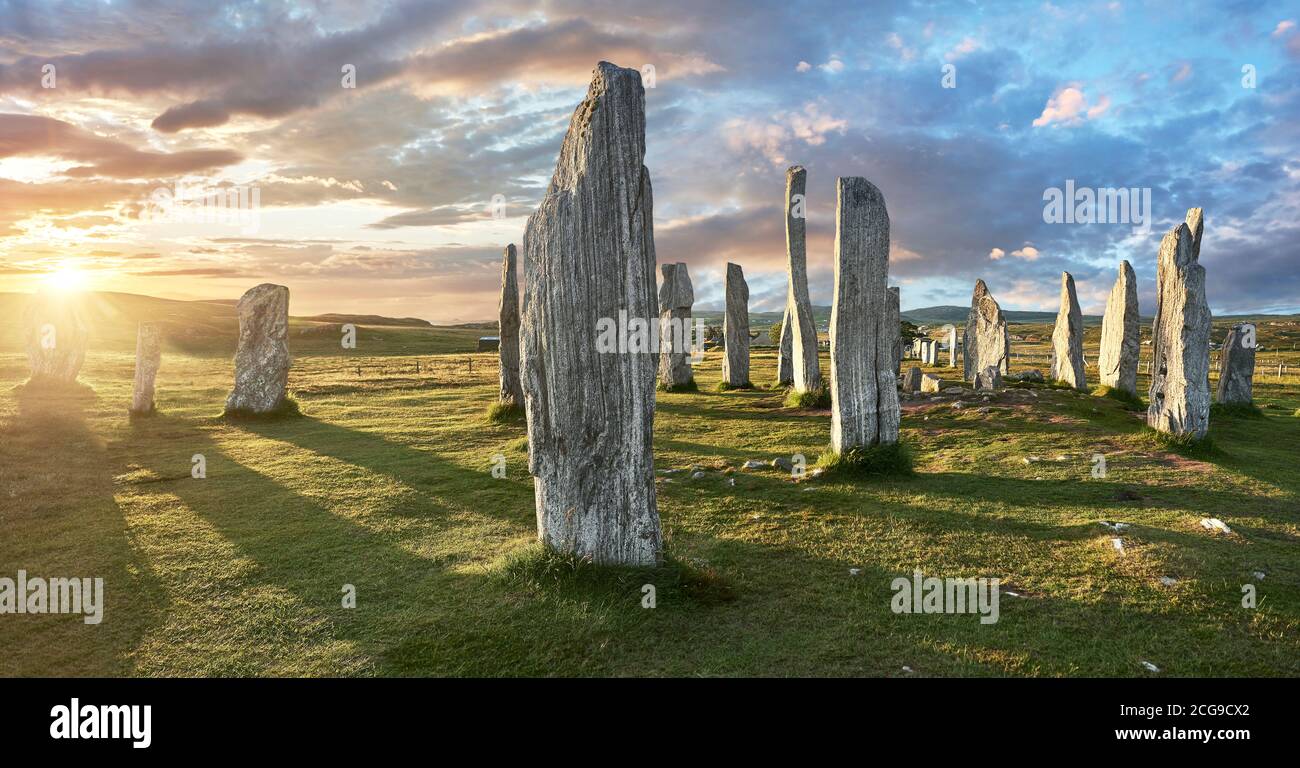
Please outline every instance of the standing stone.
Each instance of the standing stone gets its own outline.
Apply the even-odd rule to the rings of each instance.
[[[514,243],[505,248],[502,265],[501,293],[499,303],[499,401],[503,404],[522,408],[524,401],[520,373],[520,318],[516,272],[517,252]]]
[[[620,313],[647,324],[656,318],[652,192],[649,173],[643,164],[645,149],[644,93],[639,71],[599,62],[585,98],[571,118],[552,180],[538,208],[528,219],[523,242],[524,282],[521,365],[528,427],[529,469],[534,478],[538,537],[549,548],[604,564],[651,566],[659,563],[662,547],[653,471],[652,439],[657,361],[651,349],[608,350],[597,343],[601,333],[619,325]]]
[[[914,394],[920,390],[923,373],[919,367],[913,366],[908,369],[903,379],[902,391],[907,393]]]
[[[793,333],[792,340],[793,387],[796,392],[807,392],[821,387],[816,326],[812,311],[807,282],[805,230],[806,226],[805,207],[806,170],[798,165],[787,169],[785,209],[786,213],[787,279],[788,290],[787,303]]]
[[[1198,262],[1203,226],[1202,209],[1194,208],[1188,211],[1185,223],[1177,226],[1164,236],[1159,250],[1155,317],[1153,325],[1153,372],[1149,391],[1148,424],[1159,431],[1175,435],[1189,435],[1199,440],[1208,431],[1210,398],[1208,376],[1211,317],[1205,293],[1205,270]]]
[[[1052,338],[1053,346],[1050,376],[1055,380],[1063,382],[1077,389],[1087,389],[1086,370],[1082,352],[1083,320],[1073,278],[1068,272],[1063,272],[1061,281],[1060,306]]]
[[[990,365],[978,374],[974,383],[974,389],[978,391],[995,391],[1002,388],[1002,378],[1000,369],[995,366]]]
[[[128,412],[132,415],[149,415],[155,411],[155,380],[161,359],[161,328],[155,323],[141,323],[138,327],[135,372],[132,402]]]
[[[927,360],[926,359],[927,365],[936,366],[938,357],[938,344],[936,340],[928,338],[926,346]]]
[[[883,195],[871,182],[859,177],[842,177],[837,180],[835,263],[835,284],[830,328],[832,417],[831,430],[831,450],[841,454],[853,448],[897,443],[900,417],[895,370],[892,366],[893,332],[888,328],[890,299],[888,289],[889,219]]]
[[[680,387],[689,385],[693,380],[690,358],[690,341],[692,310],[694,295],[686,263],[679,263],[661,265],[663,281],[659,291],[660,329],[659,381],[664,387]]]
[[[943,381],[937,376],[930,374],[923,374],[921,378],[921,392],[926,393],[939,393],[943,387]]]
[[[25,345],[30,367],[30,377],[33,381],[56,384],[70,384],[75,382],[86,355],[89,331],[75,298],[61,296],[54,293],[41,292],[33,296],[26,309],[25,318]]]
[[[963,338],[963,348],[964,380],[973,382],[977,374],[990,365],[997,366],[1004,375],[1009,373],[1010,342],[1004,315],[998,304],[989,291],[984,281],[980,279],[976,282],[972,299],[972,304]]]
[[[888,290],[888,301],[886,309],[885,331],[891,334],[892,341],[891,348],[891,368],[897,377],[900,370],[902,350],[900,302],[900,288],[891,286]]]
[[[284,404],[289,370],[292,361],[287,341],[289,288],[265,282],[248,290],[238,302],[239,336],[235,360],[235,385],[226,402],[226,413],[242,413],[263,414],[274,412]]]
[[[1255,325],[1246,323],[1233,326],[1229,331],[1223,344],[1220,373],[1217,391],[1217,403],[1251,403],[1253,399],[1253,375],[1256,362]]]
[[[949,334],[948,338],[949,350],[949,368],[955,368],[957,364],[957,332],[955,326],[948,326]]]
[[[1135,273],[1127,260],[1121,262],[1117,279],[1109,296],[1103,320],[1098,363],[1101,385],[1136,395],[1136,384],[1140,351],[1140,332],[1139,309]]]
[[[779,385],[786,386],[793,383],[793,367],[792,354],[793,334],[790,320],[791,314],[788,303],[783,316],[779,344],[777,382]]]
[[[722,367],[722,381],[732,387],[750,387],[749,366],[749,349],[750,343],[748,310],[749,292],[741,266],[728,262],[725,283],[725,298],[724,333],[725,355]],[[796,364],[796,383],[798,368]],[[797,333],[795,343],[797,349]]]

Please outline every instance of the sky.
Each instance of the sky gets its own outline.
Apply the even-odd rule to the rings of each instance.
[[[646,90],[648,166],[655,189],[655,241],[658,260],[688,263],[699,308],[719,308],[726,262],[744,267],[754,311],[779,311],[785,303],[784,178],[793,163],[807,167],[808,262],[812,302],[831,303],[836,176],[865,176],[886,196],[891,228],[890,284],[901,286],[903,308],[969,303],[974,280],[982,277],[1005,309],[1057,309],[1062,270],[1073,274],[1084,312],[1101,313],[1122,258],[1137,271],[1142,312],[1152,311],[1159,239],[1194,206],[1206,210],[1201,260],[1214,313],[1300,312],[1300,6],[1283,2],[892,2],[701,0],[566,2],[216,2],[212,0],[35,2],[0,0],[0,291],[30,291],[55,282],[180,299],[234,299],[261,281],[290,286],[292,314],[342,312],[421,317],[441,324],[496,318],[502,248],[518,242],[549,181],[567,122],[600,60],[642,70]],[[1048,221],[1044,197],[1070,183],[1075,189],[1127,189],[1150,195],[1146,223]],[[190,208],[165,204],[198,190],[242,190],[250,206],[201,222]]]

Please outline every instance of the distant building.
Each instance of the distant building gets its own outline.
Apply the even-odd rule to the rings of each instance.
[[[496,336],[485,336],[479,338],[477,342],[477,352],[485,352],[496,351],[499,349],[500,339]]]

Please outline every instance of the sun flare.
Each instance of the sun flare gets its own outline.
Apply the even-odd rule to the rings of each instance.
[[[88,281],[88,274],[71,263],[63,263],[57,269],[47,274],[44,279],[46,286],[52,290],[62,293],[72,293],[84,290]]]

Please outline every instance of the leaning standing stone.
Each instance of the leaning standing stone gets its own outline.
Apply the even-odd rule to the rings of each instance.
[[[619,323],[620,313],[648,324],[657,318],[652,196],[649,172],[644,166],[645,144],[644,92],[639,71],[598,63],[586,97],[571,118],[552,180],[540,204],[527,223],[523,241],[524,295],[521,360],[527,418],[530,471],[533,476],[539,539],[549,548],[598,563],[637,566],[657,565],[661,554],[661,537],[654,482],[652,448],[656,363],[652,349],[600,350],[600,330]]]
[[[520,374],[520,341],[519,337],[520,319],[517,280],[517,252],[514,244],[509,244],[503,253],[501,291],[499,306],[499,401],[503,404],[522,408],[524,402]]]
[[[659,292],[660,336],[659,380],[663,386],[671,388],[688,386],[694,381],[690,359],[690,342],[692,309],[694,297],[692,285],[686,263],[679,263],[661,265],[663,282]]]
[[[134,416],[151,415],[155,410],[155,381],[161,358],[161,328],[155,323],[141,323],[138,327],[135,372],[132,402],[128,412]]]
[[[806,248],[805,236],[806,226],[805,208],[806,170],[798,165],[787,169],[786,198],[787,282],[788,288],[787,305],[789,309],[793,334],[792,340],[793,387],[796,392],[808,392],[821,386],[818,356],[817,333],[807,285]]]
[[[750,362],[749,357],[750,338],[748,308],[749,292],[741,266],[728,262],[725,283],[725,298],[724,333],[725,355],[722,368],[722,382],[731,387],[747,387],[751,385],[749,373]]]
[[[831,451],[842,454],[852,448],[897,443],[900,413],[895,370],[892,366],[893,333],[886,328],[891,300],[887,288],[889,240],[889,219],[882,193],[865,178],[841,177],[837,182],[835,281],[830,331],[831,345],[831,390],[832,400]]]
[[[793,370],[792,351],[793,337],[791,323],[791,313],[788,304],[784,313],[779,342],[778,361],[777,384],[784,386],[792,384],[793,380]]]
[[[284,286],[265,283],[248,290],[238,301],[239,337],[235,360],[235,385],[226,402],[226,414],[268,414],[280,409],[285,403],[288,374],[292,362],[287,341],[289,289]]]
[[[1205,270],[1198,262],[1203,225],[1201,208],[1188,210],[1186,222],[1177,226],[1164,236],[1159,250],[1155,319],[1153,325],[1153,372],[1149,391],[1148,424],[1159,431],[1174,435],[1202,438],[1208,430],[1210,401],[1208,377],[1211,316],[1205,293]]]
[[[1256,330],[1253,324],[1246,323],[1233,326],[1229,331],[1223,345],[1217,394],[1217,403],[1251,403],[1253,399],[1253,376],[1256,359]]]
[[[1063,271],[1061,280],[1060,305],[1052,338],[1053,346],[1051,373],[1052,378],[1077,389],[1087,389],[1086,370],[1082,352],[1083,321],[1072,275]]]
[[[1101,384],[1131,394],[1136,394],[1137,369],[1140,350],[1140,325],[1138,299],[1135,273],[1127,260],[1121,262],[1117,279],[1109,296],[1102,325],[1101,342],[1098,364]]]
[[[903,378],[902,391],[911,394],[915,394],[920,390],[923,373],[919,367],[913,366],[908,369]]]
[[[30,367],[30,378],[35,382],[58,384],[70,384],[75,382],[85,358],[89,332],[74,299],[51,293],[37,293],[26,308],[25,321],[25,345]]]
[[[975,284],[972,300],[972,304],[963,338],[963,359],[965,380],[973,382],[976,375],[990,365],[998,367],[1004,375],[1008,373],[1010,342],[1005,319],[1002,311],[982,279]]]

